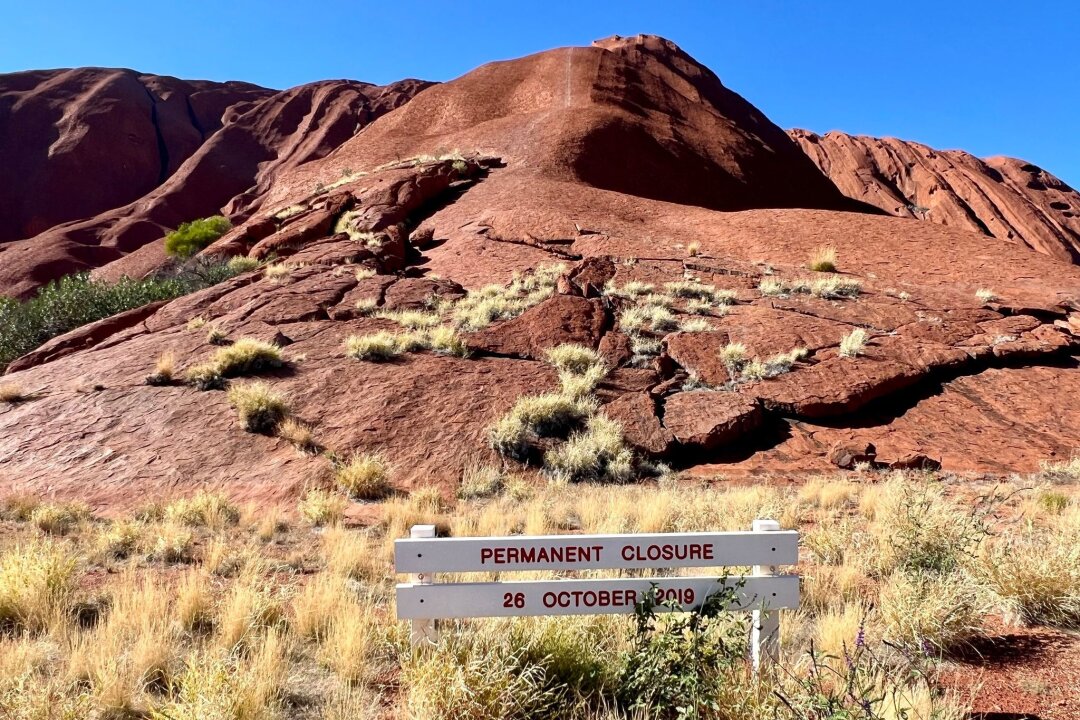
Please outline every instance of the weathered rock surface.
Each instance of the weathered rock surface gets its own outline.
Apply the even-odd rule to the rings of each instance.
[[[663,456],[667,453],[674,439],[671,430],[663,426],[656,414],[655,400],[646,392],[627,392],[603,407],[605,414],[623,425],[626,441],[629,445],[650,455]]]
[[[66,274],[121,262],[100,272],[106,279],[153,268],[153,264],[123,263],[122,257],[160,239],[171,229],[188,220],[221,213],[241,222],[260,206],[275,177],[284,170],[323,157],[372,120],[405,102],[429,84],[408,80],[384,87],[351,81],[325,81],[277,92],[242,83],[189,82],[116,70],[83,69],[0,75],[0,154],[13,160],[0,169],[0,186],[18,198],[0,197],[0,294],[24,296],[46,282]]]
[[[67,70],[31,71],[0,75],[0,187],[0,243],[32,237],[62,223],[87,218],[137,200],[174,174],[222,125],[223,115],[231,108],[272,96],[274,91],[243,82],[188,81],[118,69],[80,68]]]
[[[842,469],[852,469],[862,463],[871,464],[875,461],[877,456],[875,446],[871,443],[845,443],[839,442],[830,449],[828,457],[830,463]]]
[[[597,348],[608,321],[600,300],[565,295],[557,295],[528,310],[518,317],[506,321],[492,328],[468,335],[467,342],[472,349],[492,354],[537,359],[543,359],[545,351],[557,345],[568,343],[580,344],[592,348]]]
[[[916,218],[983,233],[992,237],[1017,243],[1066,261],[1080,263],[1080,193],[1046,171],[1022,160],[1005,157],[980,158],[959,150],[939,151],[918,143],[890,138],[855,136],[835,131],[822,135],[795,128],[789,134],[844,194],[900,217]]]
[[[1072,407],[1080,389],[1080,267],[963,228],[853,211],[818,179],[777,186],[777,177],[803,178],[807,161],[752,108],[667,42],[643,36],[490,65],[422,93],[327,152],[271,174],[236,228],[207,253],[278,256],[274,274],[260,269],[192,295],[76,330],[17,363],[4,379],[34,393],[29,401],[0,407],[0,492],[28,488],[120,507],[148,494],[188,493],[203,485],[220,486],[239,498],[291,502],[304,486],[327,482],[326,458],[302,455],[279,439],[244,433],[221,392],[144,384],[160,353],[175,352],[180,371],[203,361],[216,349],[188,321],[199,316],[234,338],[255,337],[283,344],[287,367],[260,377],[289,396],[296,416],[312,424],[319,443],[333,452],[382,451],[393,461],[395,488],[434,484],[450,493],[469,461],[501,462],[488,448],[486,428],[522,395],[556,390],[557,374],[542,358],[547,347],[574,341],[599,349],[611,369],[595,394],[639,454],[666,458],[694,473],[801,473],[834,470],[828,454],[835,445],[875,445],[882,464],[939,459],[946,471],[1023,472],[1080,448],[1080,420]],[[473,352],[468,360],[419,350],[386,362],[360,362],[344,356],[347,336],[401,330],[391,318],[368,315],[370,309],[420,309],[555,262],[567,265],[554,295],[518,316],[463,335]],[[663,284],[690,279],[734,291],[735,305],[695,316],[683,299],[674,302],[675,321],[702,320],[707,331],[642,331],[662,352],[638,351],[617,317],[632,301],[603,294],[607,282]],[[862,283],[858,297],[763,296],[757,286],[765,277],[790,282],[807,278],[806,258],[820,244],[837,247],[842,276]],[[806,355],[786,372],[754,382],[730,376],[716,354],[728,342],[743,342],[750,356],[764,359],[804,347]],[[866,331],[867,343],[855,357],[839,356],[840,339],[858,327]],[[675,177],[688,168],[712,185],[690,188]],[[440,148],[462,148],[461,156],[411,158]],[[614,142],[622,165],[604,173]],[[153,268],[149,250],[127,255]],[[998,299],[985,303],[975,293],[989,287]],[[724,390],[688,390],[696,380]]]
[[[761,406],[756,402],[744,396],[728,392],[697,390],[677,393],[668,397],[664,404],[664,423],[679,443],[698,449],[709,450],[720,448],[746,436],[760,425],[762,418]]]

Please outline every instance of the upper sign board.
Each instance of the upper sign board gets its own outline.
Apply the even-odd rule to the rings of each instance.
[[[395,541],[395,566],[400,573],[464,572],[699,567],[758,565],[792,565],[798,562],[798,533],[794,531],[759,532],[737,532],[665,534],[519,536],[475,538],[405,539]]]

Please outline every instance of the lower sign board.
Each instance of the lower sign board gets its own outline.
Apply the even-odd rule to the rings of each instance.
[[[730,588],[734,590],[728,610],[773,610],[798,607],[799,597],[799,576],[741,577],[685,577],[533,581],[427,584],[398,584],[397,589],[397,615],[399,619],[423,619],[517,616],[606,614],[632,614],[637,604],[655,584],[658,601],[672,600],[686,610],[696,609],[710,595]]]

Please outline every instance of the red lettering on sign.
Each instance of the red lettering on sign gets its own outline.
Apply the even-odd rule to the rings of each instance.
[[[538,547],[481,548],[480,554],[481,564],[491,563],[496,565],[513,564],[576,563],[600,562],[603,546],[571,546]]]
[[[693,544],[652,544],[647,546],[633,545],[626,545],[622,547],[620,554],[623,560],[630,562],[683,561],[694,560],[710,560],[714,558],[713,546],[709,544],[691,543]]]

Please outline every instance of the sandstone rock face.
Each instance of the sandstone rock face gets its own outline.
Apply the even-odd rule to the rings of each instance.
[[[676,393],[666,399],[664,421],[679,443],[698,449],[714,450],[746,436],[760,424],[762,417],[761,408],[756,402],[743,396],[731,393],[700,390]]]
[[[652,35],[599,40],[590,47],[561,48],[510,61],[489,63],[453,81],[430,88],[403,108],[335,151],[333,158],[352,167],[368,167],[403,157],[433,152],[432,137],[444,148],[479,148],[543,176],[629,195],[729,210],[762,207],[856,208],[814,166],[783,131],[672,42]],[[325,168],[313,163],[278,185],[273,201],[323,178]],[[572,238],[601,226],[570,223],[562,237]]]
[[[802,178],[808,160],[787,150],[760,115],[665,40],[640,37],[498,63],[422,92],[329,150],[266,176],[266,189],[246,198],[235,229],[205,251],[209,255],[276,256],[275,273],[261,268],[203,291],[76,330],[16,362],[3,379],[33,395],[27,402],[0,405],[0,496],[9,490],[45,491],[119,509],[145,498],[219,486],[239,499],[292,503],[305,486],[329,483],[326,458],[301,454],[278,438],[243,433],[222,392],[144,383],[159,354],[173,352],[181,373],[216,350],[188,321],[199,317],[235,338],[253,337],[281,344],[287,366],[259,377],[289,397],[295,415],[313,426],[318,443],[337,454],[380,450],[394,463],[393,485],[401,491],[432,484],[450,495],[469,461],[503,462],[488,446],[487,427],[524,395],[555,391],[560,380],[543,355],[550,346],[572,341],[598,349],[610,370],[595,391],[603,412],[619,423],[636,454],[700,475],[746,473],[799,474],[836,471],[828,455],[834,446],[877,448],[877,463],[978,472],[1026,472],[1079,447],[1080,267],[961,227],[854,211],[819,179],[778,186],[777,173]],[[386,362],[361,362],[345,356],[346,337],[402,329],[383,310],[416,310],[439,305],[552,264],[564,264],[556,291],[517,315],[460,335],[472,351],[467,359],[418,349]],[[627,283],[651,284],[655,295],[671,282],[695,282],[731,292],[733,305],[694,309],[684,298],[668,300],[675,320],[655,329],[623,327],[622,318],[634,301],[618,293]],[[837,247],[841,277],[861,284],[855,297],[821,298],[804,293],[762,294],[762,279],[797,284],[827,276],[806,271],[808,253],[825,244]],[[729,342],[743,343],[749,361],[804,350],[792,366],[756,375],[725,367],[717,353]],[[597,159],[615,136],[622,165],[608,177]],[[850,358],[839,353],[842,338],[859,328],[867,343]],[[674,178],[688,166],[716,185],[690,188]],[[143,249],[124,258],[134,266],[154,268],[153,253]],[[440,158],[440,148],[461,148],[461,155]],[[994,290],[992,302],[975,295],[980,287]],[[224,124],[247,122],[247,111]]]
[[[222,115],[231,107],[269,97],[274,91],[245,83],[217,83],[138,74],[130,70],[81,68],[69,70],[31,71],[0,75],[0,163],[0,243],[32,237],[66,221],[80,220],[135,201],[164,182],[222,126]]]
[[[492,354],[542,359],[546,350],[561,344],[571,343],[596,348],[607,325],[607,318],[600,302],[572,296],[558,295],[495,327],[472,334],[467,341],[470,347],[476,350]]]
[[[349,81],[326,81],[277,92],[242,83],[188,82],[118,70],[81,69],[0,76],[0,154],[13,160],[0,169],[0,192],[14,193],[12,198],[0,196],[0,294],[24,296],[49,280],[78,271],[101,267],[158,240],[182,222],[218,213],[242,221],[256,208],[280,171],[324,156],[373,119],[405,102],[428,84],[408,80],[384,87]],[[165,258],[158,252],[151,262],[129,263],[101,272],[104,278],[154,270]]]
[[[846,196],[876,206],[895,216],[914,218],[966,229],[1023,245],[1066,261],[1080,263],[1080,193],[1041,168],[1014,158],[996,157],[981,159],[960,150],[939,151],[918,143],[890,138],[855,136],[835,131],[821,135],[795,128],[789,134]]]

